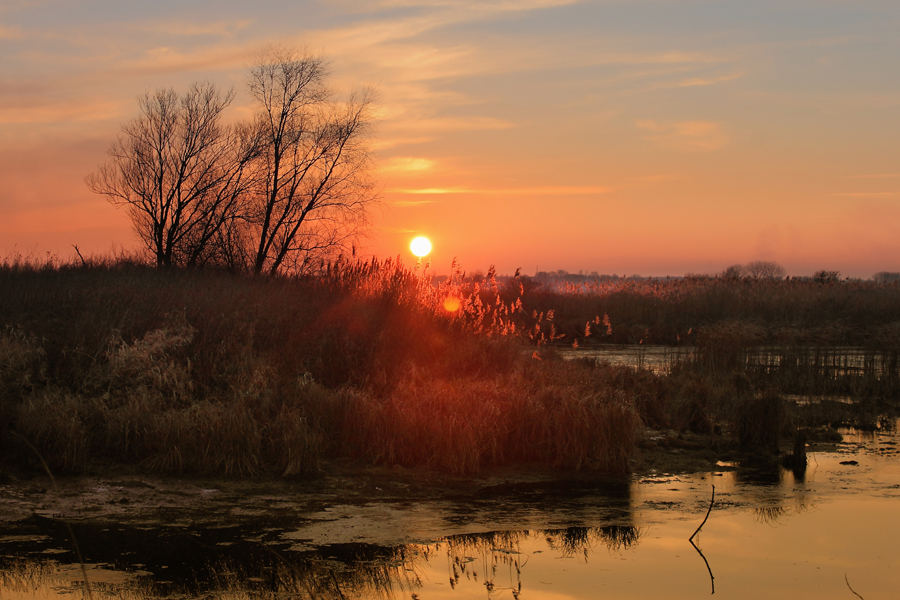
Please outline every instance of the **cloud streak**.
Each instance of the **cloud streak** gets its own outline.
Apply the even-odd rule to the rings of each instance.
[[[708,151],[720,149],[728,142],[720,124],[715,122],[698,120],[692,121],[663,122],[651,119],[640,119],[635,122],[636,127],[646,133],[643,138],[663,147],[683,150]]]
[[[611,193],[612,189],[606,186],[534,186],[536,187],[506,188],[468,188],[462,187],[394,189],[388,191],[392,193],[418,195],[449,195],[453,194],[480,195],[562,196],[571,195],[593,195]]]
[[[419,173],[434,170],[437,164],[435,160],[418,157],[395,157],[387,160],[384,164],[380,165],[378,170],[383,173]]]

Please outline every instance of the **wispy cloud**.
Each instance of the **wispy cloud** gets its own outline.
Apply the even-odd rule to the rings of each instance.
[[[0,24],[0,40],[15,40],[22,39],[25,37],[21,27],[7,26],[1,23]]]
[[[122,104],[116,100],[100,101],[74,101],[70,99],[66,101],[38,101],[30,105],[0,106],[0,124],[28,124],[51,123],[88,122],[109,119],[111,115],[118,115],[122,113]]]
[[[708,151],[719,149],[728,142],[720,124],[715,122],[694,120],[690,121],[662,122],[651,119],[640,119],[635,122],[637,127],[647,133],[644,138],[664,147],[686,150]]]
[[[332,4],[338,4],[359,14],[368,14],[393,9],[445,9],[449,12],[462,12],[475,13],[486,13],[495,14],[507,12],[520,12],[565,6],[579,3],[582,0],[378,0],[362,3],[351,0],[332,0]]]
[[[743,76],[743,73],[731,73],[731,74],[714,77],[694,77],[680,81],[675,84],[676,87],[684,87],[709,86],[731,81],[735,80]]]
[[[429,188],[407,189],[396,189],[388,190],[392,193],[419,195],[433,195],[456,194],[468,194],[477,192],[467,188],[453,187],[451,188]]]
[[[143,27],[144,30],[153,33],[168,35],[188,37],[206,36],[221,37],[230,37],[243,30],[254,22],[250,19],[242,19],[231,21],[196,22],[188,21],[173,21],[149,23]]]
[[[425,200],[395,200],[390,203],[391,205],[399,207],[408,207],[424,205],[429,204],[436,202],[436,200],[430,199]]]
[[[445,117],[423,118],[412,121],[400,121],[392,124],[395,130],[431,133],[469,131],[497,130],[511,128],[515,126],[513,122],[499,118],[475,116],[471,117]]]
[[[418,157],[394,157],[387,160],[379,166],[379,171],[383,173],[392,173],[396,172],[407,173],[417,173],[434,170],[436,166],[436,161],[431,159]]]
[[[401,146],[421,144],[430,142],[436,139],[432,136],[404,137],[397,137],[393,136],[389,138],[379,139],[372,143],[372,149],[375,151],[387,150]]]
[[[393,2],[389,0],[369,7],[364,11],[370,15],[386,9],[401,8],[417,8],[422,10],[397,16],[366,19],[352,25],[325,31],[309,32],[317,38],[314,43],[327,41],[330,48],[338,48],[341,53],[391,42],[400,42],[442,28],[492,19],[504,14],[529,12],[574,4],[578,0],[503,0],[492,2],[480,0],[469,0],[426,2]]]
[[[435,188],[397,189],[388,190],[393,193],[419,195],[473,194],[482,195],[552,195],[556,196],[571,195],[592,195],[610,193],[612,189],[605,186],[537,186],[533,187],[487,188],[473,188],[457,187]]]

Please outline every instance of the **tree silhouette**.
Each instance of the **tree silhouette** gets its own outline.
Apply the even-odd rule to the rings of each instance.
[[[211,83],[196,83],[181,97],[173,89],[161,89],[138,99],[140,115],[122,126],[122,133],[108,151],[110,159],[85,178],[89,188],[115,205],[127,207],[134,228],[158,266],[200,266],[212,263],[263,274],[302,269],[319,259],[347,250],[365,225],[368,207],[378,199],[370,175],[370,160],[367,136],[372,120],[372,92],[363,92],[343,103],[335,102],[325,84],[326,70],[323,58],[282,48],[269,49],[250,69],[249,87],[259,109],[251,123],[224,125],[223,114],[235,95],[221,92]]]
[[[261,150],[254,162],[258,185],[249,203],[246,237],[255,249],[251,267],[255,273],[274,273],[286,266],[298,270],[312,258],[345,248],[365,222],[367,207],[377,199],[369,175],[369,157],[366,135],[371,123],[372,95],[368,92],[353,97],[345,104],[335,103],[325,85],[326,69],[322,58],[283,48],[269,49],[250,70],[249,88],[260,108],[255,124]]]
[[[106,196],[112,204],[127,207],[136,232],[159,266],[181,265],[193,267],[210,259],[211,242],[227,223],[238,216],[242,194],[249,188],[248,166],[256,147],[245,128],[222,125],[222,114],[233,98],[233,93],[222,93],[211,83],[197,83],[181,97],[173,89],[161,89],[138,98],[140,115],[122,126],[122,134],[108,149],[110,159],[85,179],[92,191]]]

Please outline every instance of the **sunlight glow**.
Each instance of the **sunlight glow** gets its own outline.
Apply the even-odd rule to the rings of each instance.
[[[420,236],[412,240],[410,247],[411,252],[416,256],[421,258],[429,254],[432,248],[431,242],[425,237]]]
[[[460,299],[454,296],[449,296],[444,300],[443,305],[444,309],[449,312],[455,312],[459,310],[461,305]]]

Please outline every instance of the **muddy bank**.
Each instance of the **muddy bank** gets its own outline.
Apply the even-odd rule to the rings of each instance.
[[[631,483],[666,474],[727,472],[748,455],[739,453],[733,443],[721,437],[646,430],[633,461],[633,475],[624,477],[523,467],[489,471],[476,476],[455,476],[424,469],[362,466],[346,460],[326,464],[318,477],[301,480],[265,479],[251,480],[145,475],[135,468],[118,465],[99,465],[86,475],[50,478],[46,475],[22,472],[6,474],[0,486],[0,522],[20,521],[34,517],[74,522],[114,523],[140,527],[223,527],[237,522],[291,529],[299,543],[314,545],[357,542],[387,545],[430,541],[446,535],[512,528],[548,528],[567,523],[583,506],[607,506],[606,521],[614,522],[627,512]],[[815,443],[809,451],[840,451],[843,445]],[[748,457],[756,465],[774,463],[777,457],[767,455]],[[852,453],[852,446],[844,445],[844,451]]]
[[[47,475],[23,478],[13,475],[0,488],[0,523],[36,517],[77,522],[111,522],[133,526],[220,527],[239,522],[288,527],[297,532],[297,538],[314,545],[355,542],[374,543],[385,545],[429,541],[451,533],[528,526],[528,513],[541,514],[541,521],[553,521],[552,513],[564,514],[589,497],[609,505],[613,514],[619,497],[627,504],[628,479],[521,469],[498,471],[475,477],[457,477],[425,470],[390,467],[362,467],[349,463],[333,463],[317,478],[303,481],[265,480],[240,480],[146,476],[128,468],[110,467],[84,476],[56,478],[56,489]]]
[[[637,598],[693,598],[708,594],[714,580],[716,598],[829,597],[846,589],[845,572],[865,597],[888,597],[897,584],[886,574],[896,544],[882,533],[894,527],[900,483],[896,434],[867,434],[851,437],[827,452],[814,453],[804,477],[782,469],[752,468],[726,463],[698,473],[646,473],[616,480],[565,477],[558,473],[498,473],[460,480],[426,472],[333,465],[327,475],[313,482],[258,481],[254,482],[143,477],[137,474],[107,472],[61,481],[58,504],[38,476],[0,489],[7,517],[19,511],[27,517],[0,526],[0,591],[47,598],[82,592],[85,577],[96,592],[143,598],[232,597],[235,593],[264,597],[345,598],[472,597],[504,589],[537,597],[547,590],[576,599],[606,596]],[[716,504],[697,542],[705,557],[687,542],[709,508],[713,484]],[[72,539],[77,540],[83,560],[76,556]]]

